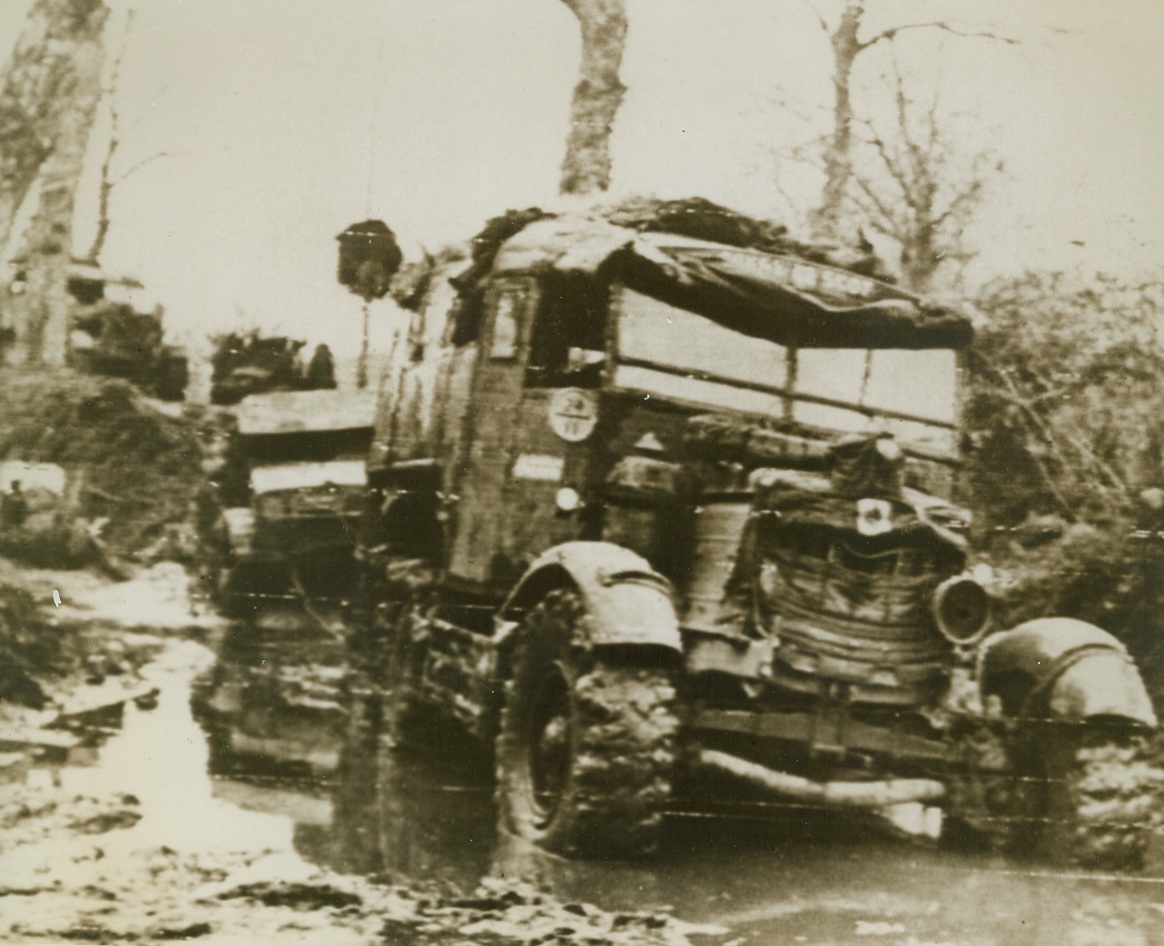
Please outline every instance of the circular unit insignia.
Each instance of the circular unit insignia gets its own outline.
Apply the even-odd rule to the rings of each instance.
[[[593,393],[580,388],[565,388],[555,392],[549,403],[548,415],[551,428],[556,435],[567,442],[580,442],[586,440],[594,432],[598,418],[597,399]]]

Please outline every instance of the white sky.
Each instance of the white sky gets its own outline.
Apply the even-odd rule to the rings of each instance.
[[[117,187],[104,263],[142,278],[165,305],[170,329],[194,337],[232,326],[258,324],[352,350],[360,320],[359,302],[335,285],[335,233],[365,216],[382,216],[409,248],[467,237],[487,218],[511,207],[550,202],[555,193],[579,51],[576,24],[559,0],[140,0],[122,76],[120,103],[124,125],[120,169],[165,151]],[[973,28],[986,24],[1024,40],[1019,47],[917,31],[899,44],[901,60],[918,87],[940,81],[949,108],[971,113],[983,134],[993,134],[1008,172],[990,191],[972,236],[982,249],[980,274],[1031,266],[1119,269],[1157,264],[1164,239],[1164,194],[1155,164],[1164,150],[1164,3],[1154,0],[868,0],[869,26],[950,17]],[[825,117],[830,93],[826,42],[804,0],[629,0],[630,30],[623,77],[629,91],[615,130],[615,192],[702,195],[760,215],[779,211],[772,151],[809,133],[776,104],[782,96],[810,116]],[[858,105],[876,111],[875,81],[886,60],[875,53],[858,66]],[[814,175],[787,163],[779,165],[782,183],[803,206],[811,206]],[[0,49],[8,49],[28,0],[4,0],[0,14]]]

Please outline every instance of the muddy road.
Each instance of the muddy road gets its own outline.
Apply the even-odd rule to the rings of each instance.
[[[775,823],[728,819],[676,818],[664,849],[646,865],[565,861],[496,833],[489,786],[457,777],[385,750],[359,773],[349,769],[334,798],[329,833],[303,830],[296,847],[308,859],[395,878],[437,879],[470,887],[484,877],[517,879],[549,888],[560,898],[594,903],[604,909],[672,912],[683,921],[725,929],[722,943],[890,944],[947,944],[951,946],[1154,943],[1164,938],[1164,879],[1153,874],[1119,877],[1094,874],[1058,874],[1012,863],[1000,856],[947,851],[915,842],[890,838],[873,826],[856,823],[806,823],[794,813]]]
[[[1150,874],[1119,877],[1094,874],[1059,874],[1014,864],[999,856],[953,852],[892,838],[862,824],[806,824],[795,816],[774,824],[744,820],[676,818],[664,849],[647,864],[583,863],[555,858],[494,831],[490,787],[457,778],[383,750],[372,766],[380,781],[350,772],[336,790],[329,829],[300,828],[295,847],[306,858],[344,870],[359,870],[390,878],[438,880],[469,888],[485,877],[519,880],[548,888],[563,900],[591,902],[606,910],[668,912],[687,922],[724,929],[722,943],[893,944],[968,946],[1157,943],[1164,937],[1164,878]]]
[[[222,686],[269,673],[263,648],[241,648],[227,639],[211,646],[169,635],[140,677],[159,693],[156,705],[127,703],[120,727],[57,764],[38,762],[9,773],[0,806],[0,941],[158,942],[179,939],[203,942],[501,944],[517,943],[884,944],[952,946],[1150,944],[1164,941],[1164,871],[1159,850],[1141,875],[1055,874],[986,854],[955,852],[892,837],[874,825],[832,820],[810,824],[794,809],[774,824],[742,819],[675,818],[664,851],[646,864],[576,863],[545,855],[496,832],[490,783],[470,767],[434,767],[386,745],[348,717],[339,753],[321,738],[335,710],[327,689],[341,690],[338,673],[297,676],[294,667],[275,668],[296,696],[280,701],[261,688]],[[190,707],[215,679],[228,711],[211,721]],[[240,766],[237,749],[286,766]],[[242,659],[250,675],[232,676]]]

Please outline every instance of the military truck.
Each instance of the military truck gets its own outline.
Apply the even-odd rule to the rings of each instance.
[[[435,713],[493,747],[501,827],[553,852],[580,856],[639,855],[655,847],[668,810],[715,809],[724,792],[812,807],[880,810],[909,803],[943,810],[946,831],[1079,864],[1130,867],[1140,862],[1151,831],[1150,773],[1139,755],[1157,720],[1139,674],[1121,643],[1099,627],[1060,617],[995,627],[987,571],[968,546],[969,513],[954,502],[959,474],[959,388],[963,351],[974,336],[969,320],[793,242],[745,246],[730,226],[723,242],[695,237],[686,217],[672,228],[596,215],[529,213],[494,220],[466,257],[435,272],[409,331],[408,360],[384,390],[369,460],[370,508],[361,546],[387,719],[402,743]]]
[[[69,364],[83,371],[125,379],[147,392],[167,401],[182,401],[189,379],[188,358],[184,347],[164,342],[162,306],[146,302],[144,284],[133,278],[109,274],[90,261],[75,260],[70,263],[66,287],[77,303],[71,317]]]
[[[257,393],[246,398],[236,409],[237,428],[228,445],[223,466],[216,476],[229,548],[229,566],[222,578],[221,596],[229,614],[252,617],[273,607],[285,608],[304,599],[338,601],[353,593],[353,555],[366,495],[365,457],[371,437],[375,404],[372,395],[353,396],[332,391]]]
[[[336,388],[334,357],[326,344],[317,344],[307,365],[301,363],[300,352],[307,342],[285,336],[262,336],[257,329],[243,333],[231,332],[214,338],[215,349],[211,357],[212,374],[210,398],[213,405],[234,406],[249,396],[274,391],[329,390]]]

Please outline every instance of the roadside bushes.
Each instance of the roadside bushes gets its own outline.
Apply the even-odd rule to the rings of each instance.
[[[978,539],[1001,569],[1006,624],[1054,613],[1090,621],[1118,635],[1140,661],[1158,706],[1164,708],[1164,339],[1159,319],[1164,303],[1164,279],[1137,281],[1030,271],[986,286],[976,301],[982,322],[968,360],[969,388],[965,415],[970,441],[966,498],[976,511]]]
[[[43,510],[73,533],[78,519],[86,522],[88,534],[116,556],[134,556],[165,540],[168,531],[190,520],[193,500],[204,481],[197,431],[186,418],[163,413],[127,382],[61,372],[8,371],[0,379],[0,459],[59,464],[66,472],[65,495],[55,498],[56,508]],[[45,564],[70,565],[69,560],[48,549]]]

